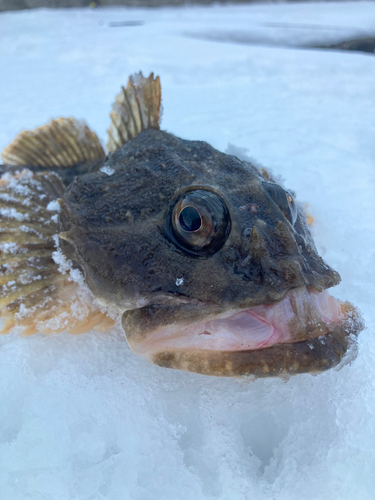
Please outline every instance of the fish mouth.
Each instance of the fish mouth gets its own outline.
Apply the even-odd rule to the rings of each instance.
[[[363,325],[356,308],[347,302],[342,302],[330,295],[328,291],[318,292],[314,289],[302,287],[289,290],[278,302],[241,309],[229,308],[223,311],[212,305],[198,303],[189,303],[185,306],[150,306],[124,313],[123,325],[128,342],[133,352],[159,366],[215,376],[229,376],[252,375],[259,377],[290,375],[309,372],[316,373],[329,369],[340,362],[353,341],[353,337],[361,331]]]

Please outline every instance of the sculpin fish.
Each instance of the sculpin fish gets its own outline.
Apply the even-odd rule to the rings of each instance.
[[[218,376],[252,375],[256,377],[281,376],[326,370],[338,364],[363,325],[355,308],[332,297],[327,290],[339,283],[340,277],[318,254],[311,237],[303,207],[296,203],[293,193],[274,181],[269,173],[235,157],[218,151],[205,142],[184,140],[159,129],[161,94],[159,78],[133,75],[117,97],[112,111],[106,155],[97,136],[84,123],[71,118],[61,118],[35,130],[22,132],[2,153],[4,164],[0,168],[0,253],[0,324],[3,333],[16,329],[24,334],[65,332],[78,333],[95,329],[105,331],[120,317],[126,338],[132,351],[159,366]]]

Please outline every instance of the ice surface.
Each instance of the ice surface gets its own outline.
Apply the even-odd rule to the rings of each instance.
[[[374,304],[375,288],[375,167],[375,59],[373,55],[350,52],[307,50],[232,43],[235,29],[261,41],[297,45],[319,41],[333,43],[343,37],[375,33],[375,4],[370,2],[235,6],[202,8],[124,9],[11,12],[0,14],[0,151],[24,128],[29,129],[62,115],[84,118],[105,142],[111,103],[130,73],[141,70],[146,74],[152,70],[161,76],[163,89],[163,128],[185,138],[206,140],[222,151],[230,144],[285,179],[285,185],[296,192],[315,218],[315,242],[327,261],[342,274],[343,282],[332,294],[356,304],[362,310],[368,329],[359,337],[359,356],[354,362],[316,377],[305,375],[288,380],[259,380],[254,382],[216,379],[154,367],[131,353],[120,330],[107,334],[21,338],[6,335],[0,339],[0,499],[13,500],[145,500],[210,499],[233,500],[373,500],[375,488]],[[108,22],[142,20],[144,25],[112,29]],[[220,42],[202,39],[215,30]]]

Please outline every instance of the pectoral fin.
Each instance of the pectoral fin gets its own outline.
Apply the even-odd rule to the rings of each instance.
[[[4,174],[0,180],[0,333],[7,333],[14,328],[27,335],[37,332],[50,333],[65,331],[72,333],[80,333],[94,329],[106,330],[112,326],[115,321],[97,303],[83,282],[74,281],[67,265],[57,247],[59,203],[55,200],[64,193],[64,187],[59,177],[52,172],[33,173],[26,169],[16,175]]]

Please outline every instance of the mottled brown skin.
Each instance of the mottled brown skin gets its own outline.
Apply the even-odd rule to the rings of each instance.
[[[83,272],[87,284],[100,301],[114,304],[123,312],[123,323],[128,339],[140,338],[160,326],[197,321],[229,309],[243,309],[280,300],[289,289],[306,286],[321,291],[339,283],[340,276],[326,264],[317,253],[306,224],[304,214],[299,210],[294,227],[269,193],[269,181],[251,164],[220,152],[203,142],[183,140],[160,130],[147,129],[136,138],[107,158],[104,165],[115,170],[110,176],[100,171],[79,177],[67,188],[62,205],[61,230],[65,233],[61,245],[64,252]],[[224,245],[213,256],[196,256],[184,251],[176,242],[170,228],[170,212],[183,192],[201,189],[219,194],[230,214],[230,231]],[[348,329],[327,336],[333,355],[317,349],[312,356],[308,347],[280,345],[260,351],[231,353],[231,363],[237,364],[237,374],[252,373],[272,375],[284,372],[291,355],[302,356],[299,365],[291,362],[288,373],[323,370],[339,362],[347,347]],[[189,370],[203,373],[224,374],[220,364],[227,362],[224,353],[211,353],[218,368],[204,369],[206,362],[193,353],[180,355],[190,360],[176,361],[176,354],[160,353],[152,361],[168,368],[190,363]],[[183,285],[176,285],[177,278],[183,278]],[[267,374],[260,359],[266,359]],[[198,359],[194,370],[194,359]],[[259,361],[261,369],[255,367]]]
[[[219,152],[204,142],[182,140],[164,132],[149,129],[108,158],[104,165],[116,170],[112,176],[99,172],[79,177],[69,186],[64,196],[65,206],[61,220],[61,231],[70,231],[70,237],[74,242],[70,249],[65,245],[65,252],[84,270],[86,281],[97,297],[127,308],[140,298],[151,298],[150,302],[155,303],[154,295],[163,294],[186,297],[218,305],[229,304],[242,308],[279,300],[288,289],[308,285],[320,291],[337,284],[341,279],[317,254],[304,220],[304,216],[299,213],[294,229],[263,187],[264,179],[254,166]],[[178,248],[168,235],[167,215],[180,193],[199,187],[221,194],[230,212],[231,230],[227,241],[219,251],[210,257],[195,257]],[[250,231],[255,225],[262,239],[251,248]],[[250,202],[258,206],[256,215],[246,207]],[[175,280],[184,276],[184,284],[178,287]]]

